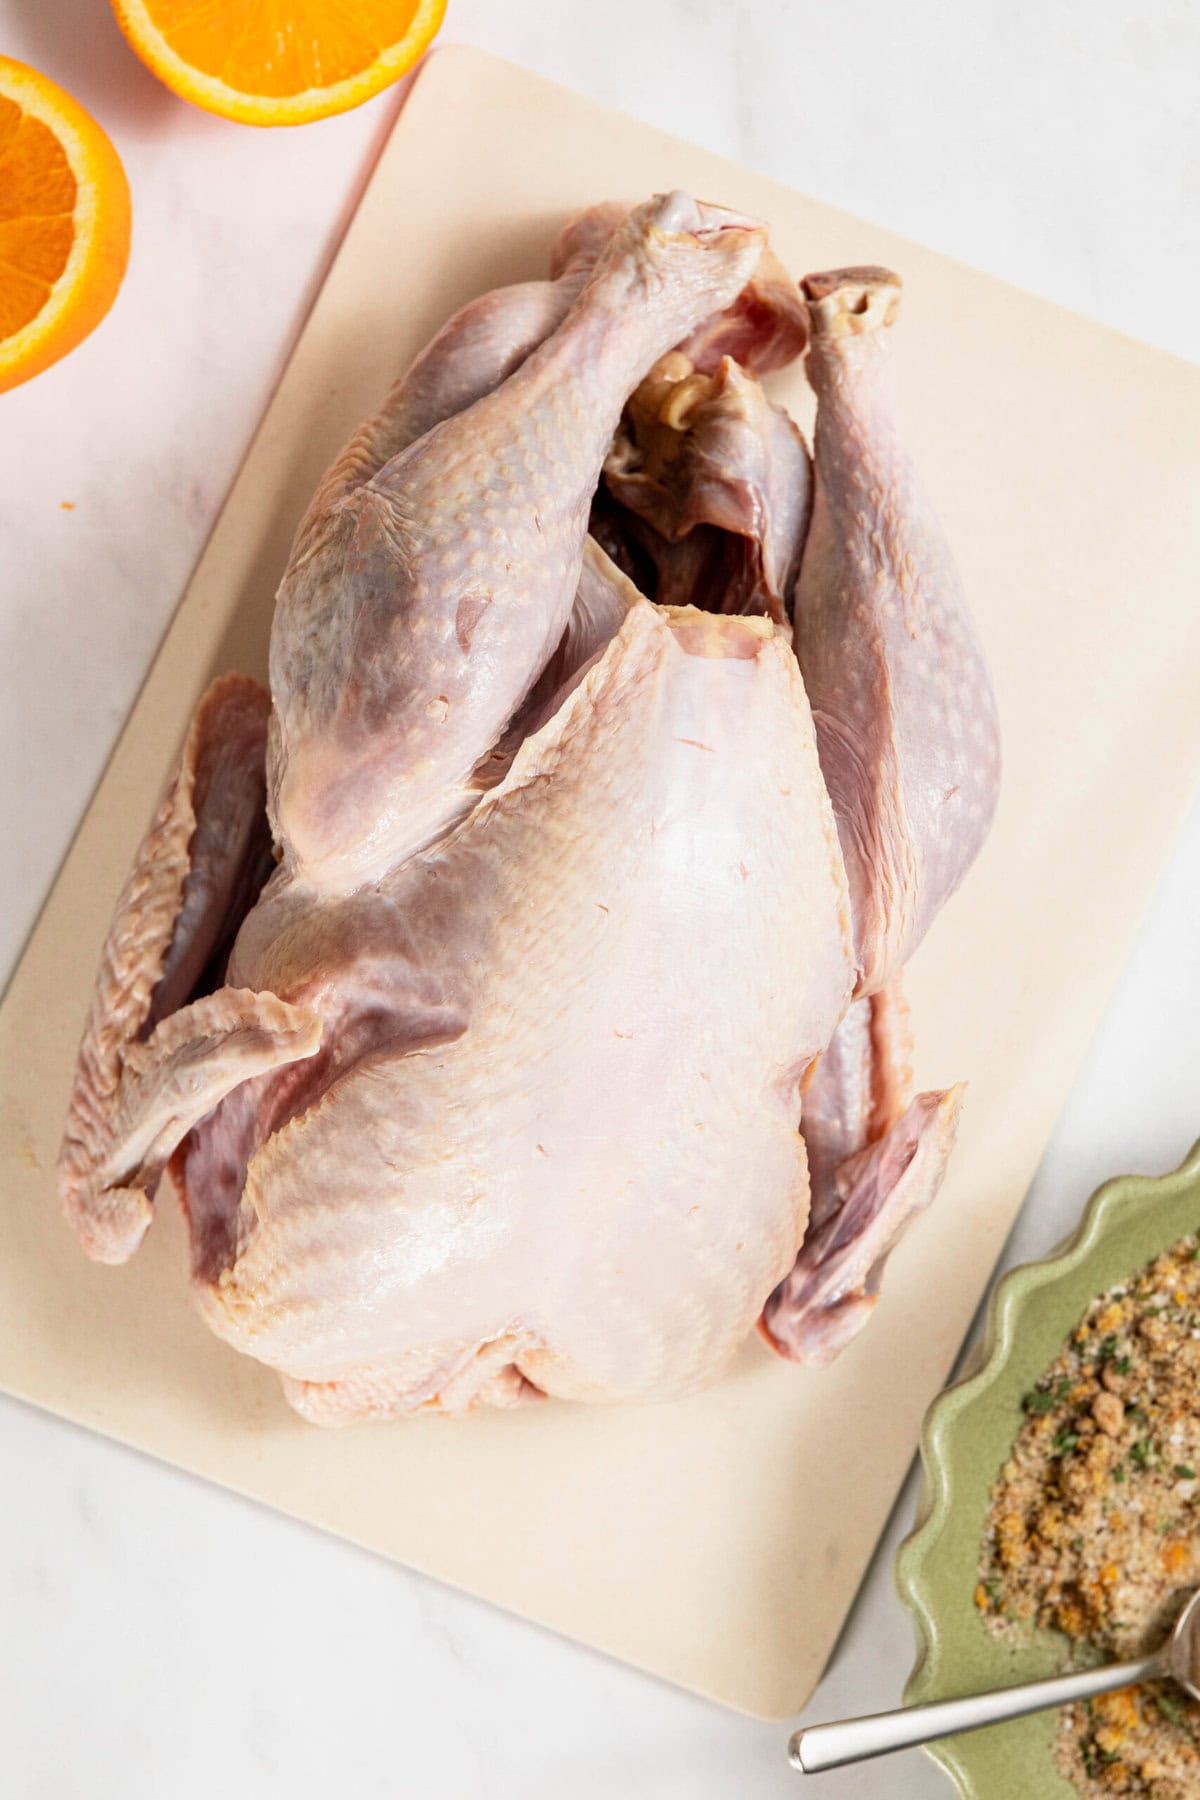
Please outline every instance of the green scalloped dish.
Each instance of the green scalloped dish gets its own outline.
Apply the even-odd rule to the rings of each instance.
[[[920,1650],[904,1696],[909,1704],[950,1697],[1057,1673],[1065,1664],[1065,1640],[1043,1633],[1026,1647],[1014,1647],[989,1635],[973,1600],[989,1493],[1022,1422],[1021,1398],[1051,1364],[1092,1300],[1200,1226],[1200,1142],[1177,1171],[1159,1178],[1121,1177],[1104,1184],[1091,1199],[1074,1234],[1047,1259],[1016,1267],[1001,1280],[991,1297],[985,1333],[969,1373],[939,1396],[926,1415],[920,1444],[924,1479],[916,1526],[897,1552],[896,1587],[916,1623]],[[939,1741],[928,1749],[967,1800],[1079,1800],[1074,1789],[1057,1773],[1052,1759],[1058,1716],[1053,1711]]]

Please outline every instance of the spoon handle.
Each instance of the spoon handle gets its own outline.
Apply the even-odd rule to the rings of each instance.
[[[1158,1654],[1144,1659],[1077,1672],[981,1694],[925,1704],[838,1722],[817,1725],[797,1731],[790,1740],[789,1761],[800,1772],[816,1772],[875,1757],[936,1739],[1096,1695],[1166,1673],[1163,1659]]]

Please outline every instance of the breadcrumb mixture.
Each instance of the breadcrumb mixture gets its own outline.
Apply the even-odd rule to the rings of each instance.
[[[1200,1236],[1186,1237],[1132,1280],[1094,1300],[1061,1354],[1023,1401],[1025,1420],[992,1493],[975,1601],[993,1633],[1007,1635],[1043,1628],[1059,1631],[1079,1645],[1079,1662],[1138,1657],[1159,1647],[1188,1587],[1200,1583]],[[1063,1709],[1056,1752],[1057,1767],[1088,1800],[1125,1796],[1148,1800],[1197,1800],[1200,1795],[1200,1707],[1172,1683],[1151,1683]]]

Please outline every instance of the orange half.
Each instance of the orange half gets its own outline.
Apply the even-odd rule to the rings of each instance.
[[[138,55],[174,93],[226,118],[262,126],[295,125],[350,109],[382,90],[413,66],[441,25],[447,0],[111,0],[118,23]]]
[[[0,55],[0,391],[14,387],[61,358],[91,332],[109,310],[126,270],[130,240],[130,197],[124,170],[106,134],[73,98],[39,72],[18,61]]]

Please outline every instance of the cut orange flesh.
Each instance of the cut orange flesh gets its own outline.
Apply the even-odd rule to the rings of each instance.
[[[264,126],[299,124],[352,108],[392,83],[415,63],[441,25],[446,0],[111,0],[118,22],[138,55],[178,95],[227,118]]]
[[[62,357],[91,332],[109,310],[125,272],[130,244],[130,202],[128,185],[118,156],[102,129],[69,95],[33,68],[0,55],[0,391],[16,386]]]

